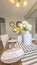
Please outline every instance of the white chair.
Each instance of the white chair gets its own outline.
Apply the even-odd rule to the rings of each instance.
[[[35,40],[37,40],[37,34],[35,34]]]
[[[33,40],[37,40],[37,34],[35,32],[33,39]]]
[[[3,34],[2,36],[1,34],[1,39],[4,49],[8,41],[9,37],[7,34]]]

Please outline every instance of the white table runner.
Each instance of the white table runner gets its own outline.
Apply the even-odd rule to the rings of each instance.
[[[24,55],[22,59],[21,58],[22,64],[23,65],[37,65],[37,45],[33,44],[31,46],[27,46],[23,44],[19,44],[19,48],[20,46],[24,51],[25,54]]]

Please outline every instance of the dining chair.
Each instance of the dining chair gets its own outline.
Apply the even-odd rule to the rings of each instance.
[[[9,48],[8,42],[9,36],[7,34],[3,34],[2,36],[1,34],[1,40],[5,51],[6,50]]]

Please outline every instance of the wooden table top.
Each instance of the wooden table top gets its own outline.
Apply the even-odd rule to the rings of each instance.
[[[37,40],[33,40],[31,41],[35,44],[37,44]]]

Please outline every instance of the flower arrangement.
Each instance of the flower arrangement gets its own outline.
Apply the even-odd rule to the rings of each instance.
[[[21,34],[23,32],[27,31],[31,31],[32,27],[33,26],[26,21],[23,21],[19,26],[14,29],[14,30],[16,33]]]
[[[21,25],[20,23],[20,26],[22,30],[22,32],[27,31],[31,31],[32,27],[33,26],[26,21],[23,21]]]
[[[20,27],[16,27],[14,30],[16,33],[21,34],[22,32],[22,28]]]

